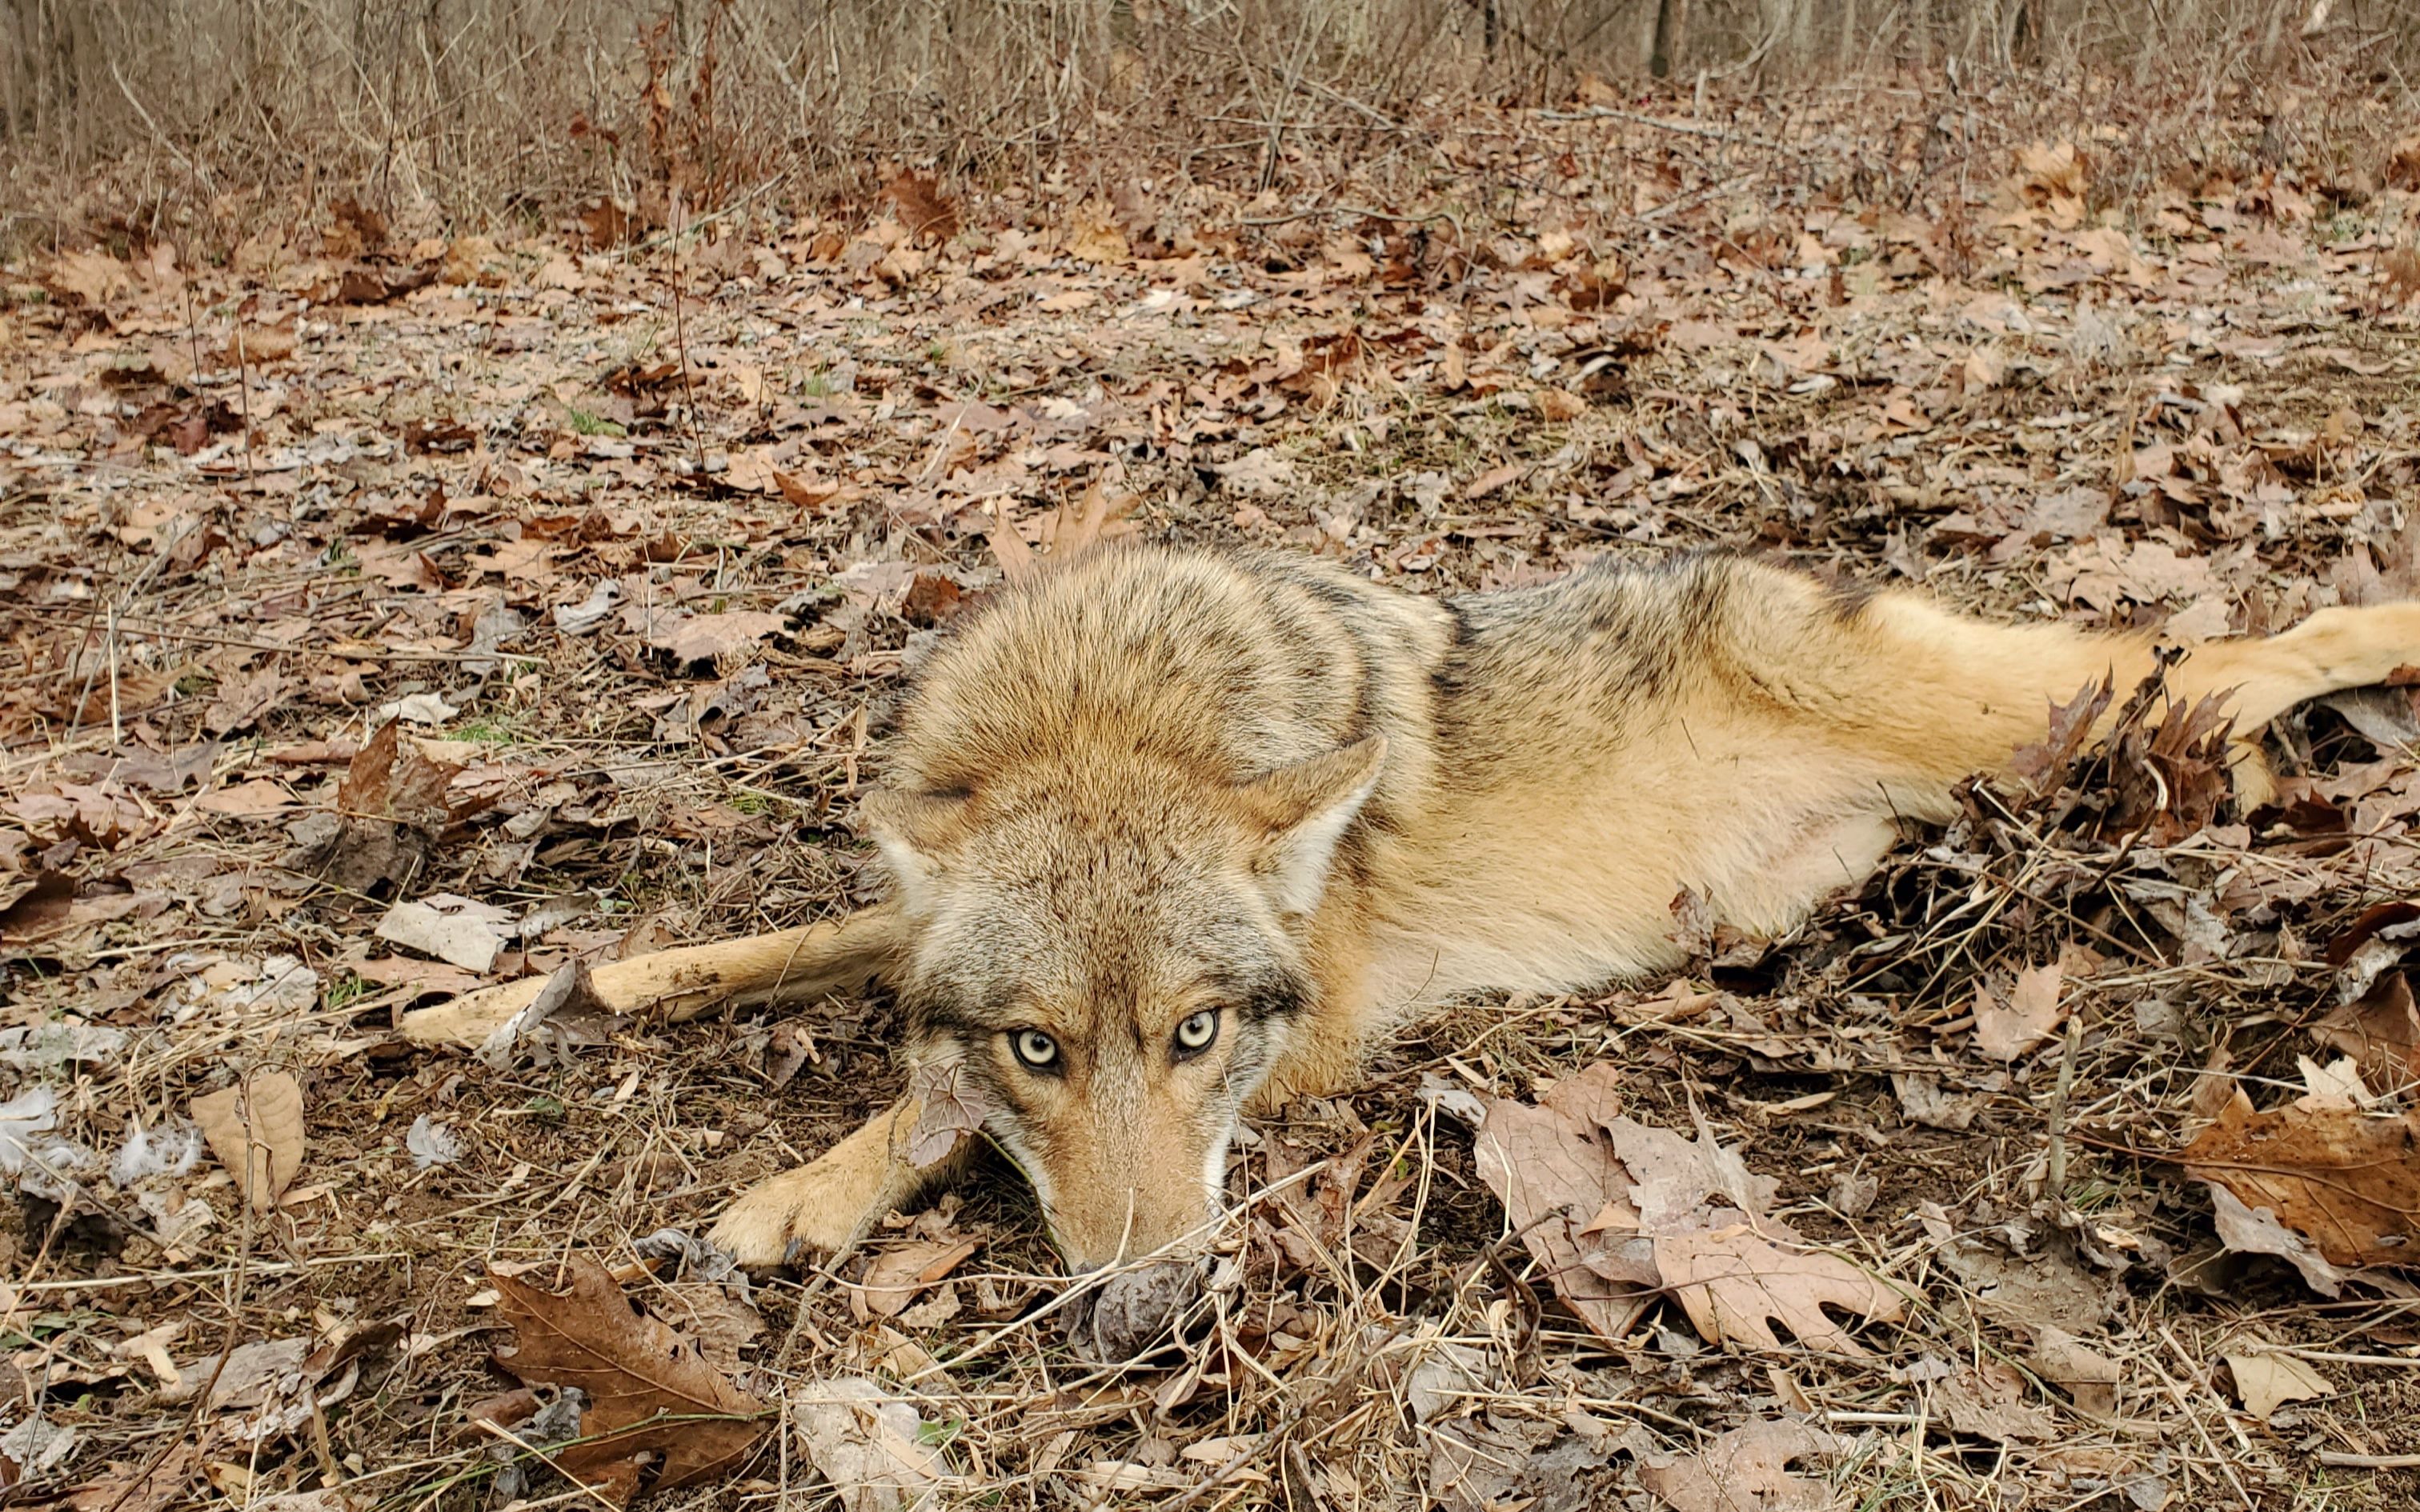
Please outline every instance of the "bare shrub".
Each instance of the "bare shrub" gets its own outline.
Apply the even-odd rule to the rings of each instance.
[[[84,187],[125,217],[227,215],[230,191],[357,194],[406,219],[476,220],[597,194],[716,203],[770,182],[867,185],[885,162],[912,160],[975,174],[1016,171],[1141,133],[1273,182],[1288,145],[1313,138],[1394,151],[1434,107],[1473,98],[1537,104],[1660,74],[1704,88],[1861,73],[2189,69],[2208,91],[2314,67],[2395,90],[2420,53],[2419,0],[0,0],[0,155],[12,241],[54,235],[75,216],[56,202]]]

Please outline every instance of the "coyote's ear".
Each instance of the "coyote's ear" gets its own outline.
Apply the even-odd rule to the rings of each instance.
[[[861,827],[871,834],[902,891],[903,899],[911,913],[923,913],[929,905],[932,887],[943,870],[938,856],[954,837],[969,798],[965,794],[934,794],[875,789],[860,801]]]
[[[1382,771],[1388,745],[1384,735],[1372,735],[1349,746],[1277,769],[1239,789],[1249,812],[1267,826],[1268,841],[1255,867],[1268,881],[1272,900],[1280,914],[1307,914],[1316,908],[1325,890],[1337,843],[1374,790]]]

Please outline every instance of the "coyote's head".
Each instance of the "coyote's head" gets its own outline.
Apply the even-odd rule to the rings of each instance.
[[[1225,1158],[1240,1108],[1294,1041],[1314,989],[1311,931],[1342,838],[1378,779],[1387,742],[1375,736],[1236,780],[1131,743],[1087,738],[968,783],[931,787],[929,772],[868,800],[865,814],[900,887],[913,942],[900,980],[919,1064],[954,1058],[960,1100],[1031,1177],[1066,1258],[1080,1270],[1201,1241],[1224,1186]]]

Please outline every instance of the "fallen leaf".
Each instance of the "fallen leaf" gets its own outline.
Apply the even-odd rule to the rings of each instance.
[[[129,1039],[123,1029],[74,1021],[54,1021],[0,1031],[0,1062],[26,1070],[50,1070],[72,1063],[105,1061],[117,1056]]]
[[[380,706],[375,711],[376,717],[383,720],[407,722],[428,725],[442,725],[461,712],[437,693],[422,692],[412,694]]]
[[[959,230],[959,216],[955,203],[941,191],[937,176],[920,175],[912,169],[903,168],[882,189],[879,197],[889,202],[910,238],[928,237],[938,242],[949,242]]]
[[[1133,255],[1128,239],[1116,224],[1107,202],[1088,201],[1075,210],[1065,244],[1069,256],[1102,267],[1129,263]]]
[[[1528,471],[1527,464],[1507,463],[1487,471],[1471,479],[1463,491],[1465,501],[1476,501],[1497,492],[1519,480]]]
[[[2225,1248],[2234,1253],[2271,1255],[2284,1259],[2294,1266],[2313,1290],[2332,1299],[2341,1293],[2343,1274],[2318,1252],[2307,1238],[2286,1227],[2269,1208],[2250,1209],[2225,1186],[2212,1181],[2209,1186],[2212,1200],[2215,1229]]]
[[[524,1044],[535,1041],[556,1059],[567,1060],[569,1046],[598,1042],[625,1022],[596,990],[585,958],[575,956],[552,974],[537,996],[489,1033],[473,1053],[482,1063],[496,1071],[509,1070]]]
[[[224,1367],[219,1353],[213,1352],[181,1367],[177,1384],[163,1391],[163,1399],[173,1404],[190,1401],[208,1388],[207,1410],[236,1411],[258,1406],[284,1378],[300,1373],[312,1350],[307,1338],[293,1338],[247,1342],[225,1355]]]
[[[2420,1013],[2405,974],[2398,970],[2382,973],[2361,997],[2341,1005],[2311,1027],[2315,1038],[2354,1059],[2365,1082],[2391,1092],[2420,1083]]]
[[[1282,498],[1290,494],[1296,481],[1295,465],[1290,457],[1271,447],[1258,447],[1233,460],[1211,465],[1223,487],[1250,496]]]
[[[1644,1311],[1661,1279],[1649,1253],[1627,1255],[1602,1236],[1607,1208],[1630,1193],[1630,1175],[1601,1134],[1604,1122],[1617,1115],[1619,1071],[1601,1061],[1557,1084],[1537,1107],[1508,1099],[1489,1099],[1473,1150],[1476,1168],[1505,1207],[1508,1220],[1568,1305],[1603,1337],[1618,1340]]]
[[[2236,1381],[2239,1397],[2249,1413],[2266,1425],[2276,1407],[2289,1401],[2321,1398],[2333,1395],[2336,1388],[2310,1365],[2291,1356],[2273,1353],[2229,1353],[2224,1356]]]
[[[769,493],[779,489],[778,471],[766,447],[732,455],[721,478],[724,486],[737,491]]]
[[[514,1331],[517,1348],[496,1354],[497,1364],[525,1383],[575,1387],[585,1395],[578,1442],[551,1451],[552,1460],[568,1473],[585,1478],[650,1452],[661,1456],[654,1485],[669,1490],[715,1477],[734,1470],[766,1430],[767,1405],[738,1389],[713,1368],[691,1343],[634,1305],[594,1257],[575,1252],[562,1262],[569,1289],[558,1293],[490,1268],[489,1281],[501,1295],[500,1316]]]
[[[32,874],[0,881],[0,896],[8,900],[0,905],[0,944],[15,946],[50,934],[67,926],[72,918],[76,887],[73,878],[63,872],[45,869]]]
[[[478,975],[443,964],[399,955],[362,960],[348,964],[344,968],[359,979],[384,986],[410,988],[418,997],[435,995],[458,995],[479,986]]]
[[[2062,978],[2060,965],[2055,963],[2021,971],[2005,1005],[1996,1000],[1987,986],[1978,988],[1975,1011],[1975,1038],[1978,1048],[1997,1061],[2008,1062],[2053,1036],[2062,1017],[2058,995]]]
[[[406,1135],[405,1148],[412,1159],[415,1169],[423,1170],[458,1162],[462,1156],[463,1149],[459,1138],[451,1126],[435,1122],[428,1114],[423,1113],[416,1118]]]
[[[722,1283],[704,1279],[672,1283],[652,1295],[652,1309],[693,1341],[704,1360],[721,1371],[735,1372],[743,1367],[739,1350],[765,1332],[765,1319],[753,1305]]]
[[[69,296],[85,306],[101,306],[126,290],[131,282],[131,268],[102,251],[91,250],[63,254],[51,261],[45,281],[54,290]]]
[[[1978,1101],[1971,1097],[1960,1097],[1945,1092],[1934,1075],[1893,1072],[1890,1080],[1903,1114],[1913,1122],[1951,1132],[1962,1132],[1970,1128],[1980,1110]]]
[[[1200,1268],[1181,1262],[1164,1262],[1121,1272],[1069,1310],[1066,1322],[1069,1341],[1078,1357],[1094,1364],[1119,1364],[1133,1360],[1165,1337],[1177,1314],[1200,1293]]]
[[[1755,1176],[1701,1124],[1697,1141],[1621,1117],[1614,1067],[1602,1061],[1554,1086],[1535,1107],[1502,1098],[1489,1102],[1474,1149],[1476,1169],[1506,1207],[1508,1217],[1566,1303],[1598,1332],[1618,1339],[1657,1288],[1678,1296],[1693,1323],[1709,1342],[1732,1337],[1780,1349],[1771,1324],[1778,1320],[1807,1348],[1855,1355],[1864,1352],[1822,1309],[1826,1304],[1882,1320],[1900,1316],[1900,1297],[1843,1259],[1814,1251],[1785,1226],[1762,1216],[1778,1188],[1775,1180]]]
[[[302,1164],[305,1149],[301,1088],[293,1076],[280,1070],[250,1072],[235,1085],[193,1101],[188,1108],[220,1163],[236,1178],[238,1188],[257,1213],[271,1212]]]
[[[1936,1251],[1942,1265],[1959,1279],[1977,1309],[1996,1322],[2036,1333],[2052,1325],[2078,1335],[2105,1323],[2111,1310],[2105,1287],[2061,1249],[2042,1248],[2023,1257],[1979,1240],[1955,1239]]]
[[[1841,1441],[1801,1421],[1758,1420],[1723,1434],[1699,1454],[1684,1456],[1665,1464],[1640,1463],[1637,1472],[1638,1482],[1678,1512],[1831,1512],[1837,1501],[1827,1483],[1789,1473],[1790,1464],[1840,1452]]]
[[[418,738],[405,734],[398,720],[382,724],[351,761],[338,789],[337,808],[348,818],[388,820],[417,828],[437,830],[466,817],[480,804],[458,810],[449,804],[448,789],[452,779],[463,770],[462,764],[431,758]]]
[[[938,1446],[925,1443],[925,1425],[913,1405],[865,1378],[848,1377],[811,1381],[791,1391],[788,1401],[801,1453],[830,1484],[845,1512],[902,1512],[925,1506],[947,1474],[947,1462]]]
[[[2114,1417],[2117,1406],[2117,1385],[2121,1376],[2118,1365],[2064,1331],[2049,1326],[2039,1333],[2030,1364],[2038,1376],[2068,1392],[2077,1410],[2101,1420]]]
[[[2248,1210],[2267,1209],[2287,1227],[2304,1236],[2335,1266],[2409,1263],[2420,1240],[2420,1110],[2395,1117],[2373,1116],[2357,1107],[2289,1104],[2257,1113],[2241,1091],[2177,1158],[2190,1176],[2226,1187]]]
[[[1587,412],[1588,407],[1586,398],[1562,389],[1546,389],[1538,395],[1539,410],[1547,421],[1561,423],[1575,420]]]
[[[511,916],[501,908],[452,894],[439,893],[419,901],[394,903],[373,931],[376,937],[433,957],[474,974],[485,974],[493,964],[511,931]]]
[[[718,661],[752,651],[758,641],[785,628],[787,623],[781,614],[762,611],[736,611],[683,618],[649,639],[651,644],[669,653],[675,661],[684,665],[699,661]]]
[[[1689,1141],[1674,1132],[1641,1124],[1623,1116],[1600,1120],[1633,1185],[1626,1200],[1637,1215],[1628,1225],[1650,1236],[1699,1231],[1728,1225],[1732,1219],[1709,1205],[1710,1199],[1721,1197],[1729,1208],[1754,1219],[1765,1215],[1778,1193],[1778,1180],[1753,1176],[1737,1151],[1724,1149],[1701,1119],[1697,1141]]]
[[[875,1316],[894,1317],[904,1310],[921,1289],[943,1279],[980,1246],[978,1240],[916,1242],[888,1249],[875,1257],[851,1301],[861,1321]]]
[[[223,684],[204,713],[204,726],[212,736],[222,736],[253,724],[282,699],[288,688],[285,678],[273,671],[266,671],[233,684]]]
[[[71,1457],[82,1435],[78,1429],[51,1422],[38,1411],[0,1435],[0,1462],[16,1467],[16,1477],[7,1488],[13,1490],[15,1485],[47,1476]]]
[[[201,1471],[204,1461],[200,1450],[191,1443],[178,1443],[163,1457],[142,1455],[138,1462],[111,1462],[106,1475],[70,1489],[63,1504],[74,1512],[162,1512],[194,1504],[185,1489]]]
[[[1745,1225],[1716,1232],[1659,1237],[1652,1242],[1656,1266],[1701,1336],[1714,1344],[1731,1338],[1766,1350],[1783,1348],[1771,1324],[1780,1322],[1803,1348],[1858,1358],[1866,1352],[1824,1310],[1827,1305],[1882,1321],[1896,1320],[1903,1313],[1900,1296],[1881,1281],[1837,1256],[1778,1247]]]
[[[605,621],[621,603],[625,590],[618,581],[608,579],[594,584],[585,598],[577,605],[555,605],[551,611],[557,627],[567,635],[586,635]]]
[[[952,1153],[962,1140],[981,1131],[992,1109],[978,1080],[964,1074],[964,1058],[954,1055],[919,1064],[910,1080],[910,1097],[920,1104],[920,1115],[910,1133],[907,1151],[910,1164],[919,1169],[929,1168]]]
[[[1987,1361],[1980,1368],[1965,1370],[1938,1385],[1933,1396],[1933,1411],[1955,1431],[2000,1443],[2043,1443],[2056,1437],[2057,1425],[2049,1412],[2025,1401],[2023,1373],[1996,1361]]]
[[[201,811],[237,818],[259,817],[281,812],[298,806],[298,799],[281,784],[268,779],[256,779],[205,794],[195,800],[195,808]]]
[[[2359,1111],[2368,1109],[2376,1100],[2360,1075],[2359,1068],[2350,1057],[2342,1057],[2325,1066],[2306,1056],[2297,1056],[2297,1066],[2306,1090],[2294,1105],[2309,1111],[2327,1110]]]

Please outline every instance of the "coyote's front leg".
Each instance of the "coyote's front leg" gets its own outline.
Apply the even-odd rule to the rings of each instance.
[[[973,1141],[962,1139],[954,1151],[930,1165],[919,1168],[908,1157],[908,1139],[922,1116],[922,1103],[910,1096],[893,1104],[810,1163],[756,1183],[721,1215],[707,1238],[748,1269],[767,1269],[786,1263],[796,1251],[835,1252],[852,1245],[892,1210],[910,1201],[928,1187],[955,1174]]]
[[[813,1000],[859,991],[887,980],[906,947],[906,928],[895,905],[885,903],[839,919],[770,933],[661,951],[599,966],[591,973],[591,986],[605,1008],[615,1013],[680,1023],[724,1005],[746,1007]],[[529,977],[466,994],[437,1006],[404,1013],[399,1026],[405,1039],[417,1042],[475,1046],[540,995],[550,979]]]

